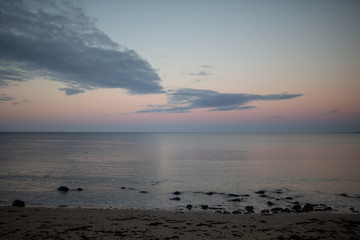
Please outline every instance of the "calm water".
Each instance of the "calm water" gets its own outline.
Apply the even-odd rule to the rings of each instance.
[[[183,207],[187,204],[216,206],[220,205],[230,210],[253,204],[257,209],[267,208],[267,201],[271,200],[279,206],[290,206],[294,201],[326,204],[342,212],[351,207],[360,210],[360,134],[279,134],[215,133],[0,133],[0,204],[7,205],[15,199],[23,199],[27,204],[54,207],[61,205],[76,207],[161,208],[165,209]],[[228,193],[251,195],[242,198],[243,202],[229,202]],[[70,191],[64,194],[55,190],[63,184],[73,189],[80,187],[85,191]],[[174,197],[173,191],[182,192],[180,201],[168,200]],[[267,197],[263,198],[253,192],[265,189]],[[217,192],[211,196],[205,192]],[[344,192],[348,197],[340,196]]]

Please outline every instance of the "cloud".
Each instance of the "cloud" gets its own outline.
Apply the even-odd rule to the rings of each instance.
[[[73,88],[59,88],[60,91],[64,91],[66,95],[76,95],[74,94],[84,93],[85,91],[81,89]]]
[[[121,88],[135,94],[163,93],[163,88],[160,84],[161,80],[156,72],[147,61],[139,56],[135,51],[121,47],[95,26],[94,20],[87,16],[78,2],[69,0],[59,1],[39,0],[29,1],[14,0],[10,1],[0,1],[0,85],[4,86],[13,81],[22,81],[36,76],[40,76],[65,83],[69,88],[60,89],[68,95],[83,92],[90,89],[103,88]]]
[[[338,114],[340,111],[335,109],[333,110],[332,110],[322,115],[325,116],[329,116]]]
[[[23,100],[17,102],[13,102],[12,105],[17,105],[26,103],[30,103],[31,101],[27,99],[23,99]]]
[[[200,71],[193,73],[189,73],[190,76],[207,76],[212,75],[212,74],[206,71]]]
[[[14,100],[14,98],[9,96],[5,94],[0,94],[0,102],[5,102]]]
[[[262,95],[238,93],[220,93],[215,91],[187,88],[183,88],[177,90],[168,92],[168,106],[154,107],[138,111],[137,113],[151,113],[149,112],[158,113],[165,112],[170,113],[189,112],[195,109],[206,109],[209,111],[220,111],[241,110],[252,109],[256,107],[244,105],[254,101],[269,101],[290,99],[302,96],[302,94],[289,94],[285,93],[281,94],[276,94]]]

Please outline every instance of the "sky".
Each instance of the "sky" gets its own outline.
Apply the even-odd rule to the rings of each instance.
[[[301,1],[271,0],[262,1],[216,0],[169,1],[165,0],[86,0],[82,1],[28,0],[0,1],[0,131],[70,131],[121,132],[360,132],[360,1],[305,0]]]

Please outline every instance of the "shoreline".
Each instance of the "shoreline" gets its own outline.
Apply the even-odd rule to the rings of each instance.
[[[323,212],[262,214],[257,213],[247,214],[221,214],[205,211],[186,211],[170,210],[114,209],[56,208],[20,207],[0,206],[0,239],[43,239],[47,238],[56,239],[188,239],[360,239],[360,214],[354,213],[335,213]]]

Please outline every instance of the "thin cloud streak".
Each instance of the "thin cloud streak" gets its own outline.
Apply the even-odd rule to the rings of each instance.
[[[120,88],[125,89],[134,94],[164,93],[159,76],[147,61],[139,56],[135,51],[121,47],[95,26],[94,20],[87,16],[80,5],[73,1],[40,1],[27,1],[13,0],[11,1],[0,1],[0,86],[6,86],[9,82],[29,80],[34,76],[40,76],[65,83],[69,88],[60,89],[67,95],[83,92],[90,89],[103,88]]]
[[[255,101],[270,101],[290,99],[302,96],[302,94],[289,94],[285,93],[281,94],[276,94],[262,95],[237,93],[220,93],[215,91],[187,88],[184,88],[168,92],[168,100],[169,104],[168,106],[154,107],[138,111],[136,113],[172,113],[191,112],[191,110],[200,109],[206,109],[209,111],[220,111],[243,110],[257,108],[254,106],[246,106],[245,104]]]

